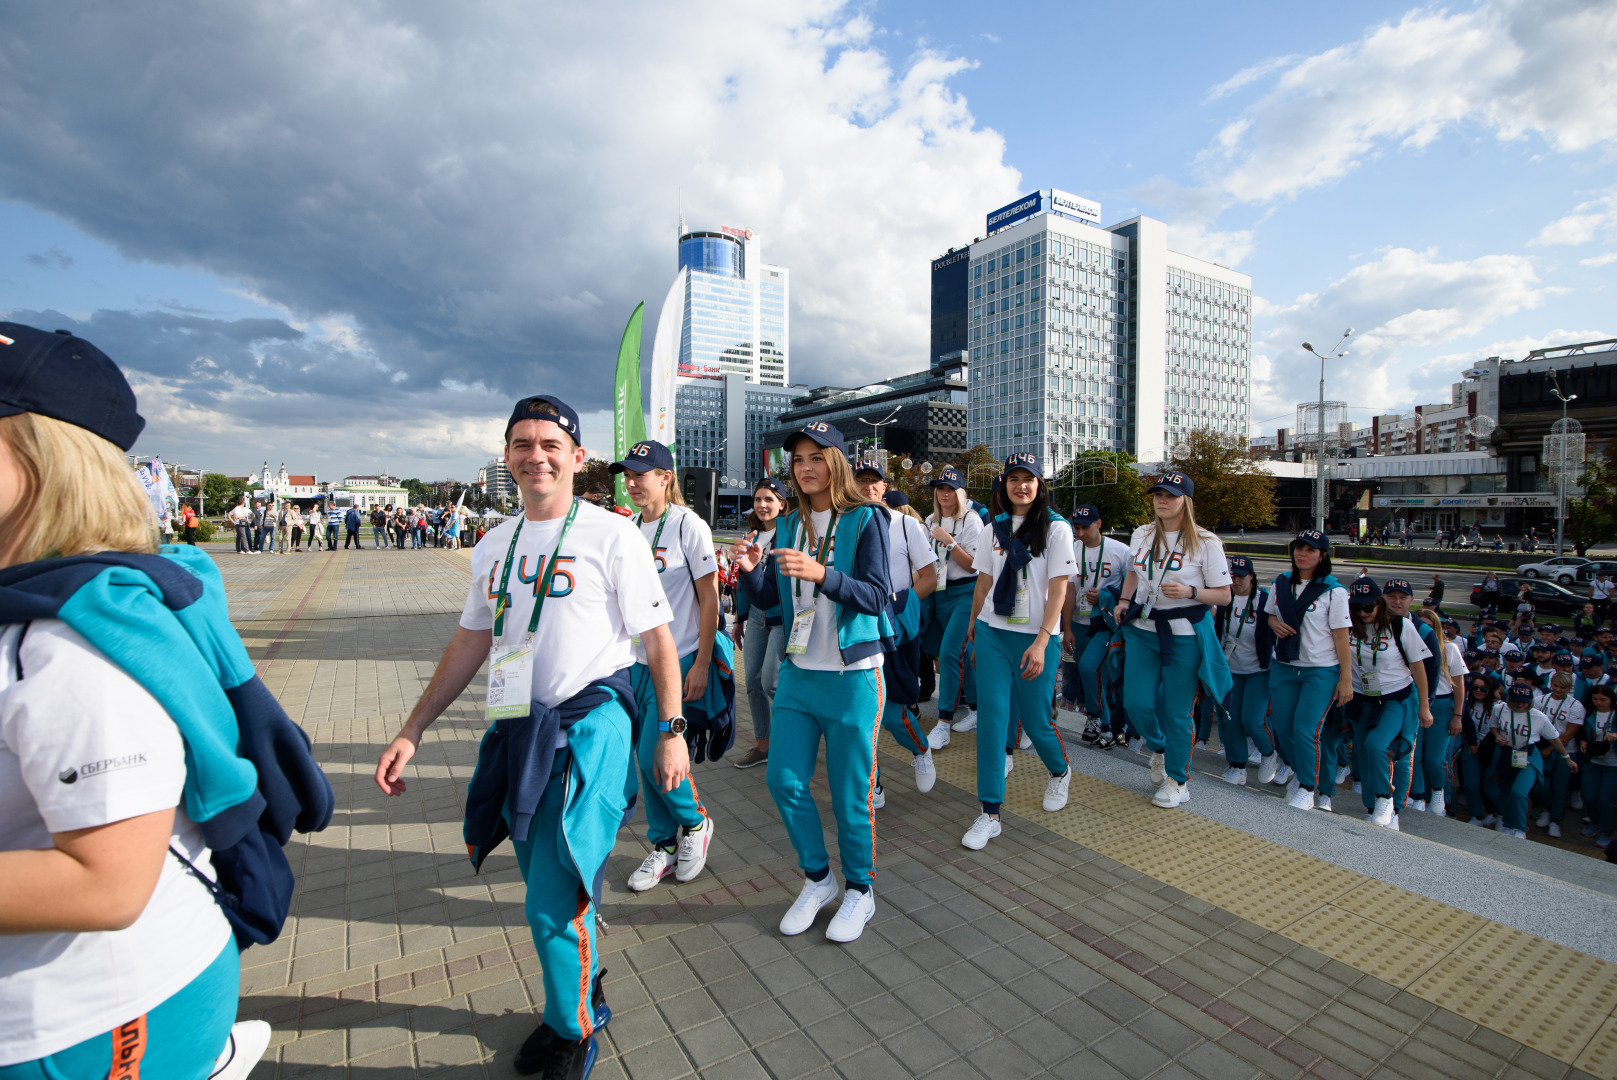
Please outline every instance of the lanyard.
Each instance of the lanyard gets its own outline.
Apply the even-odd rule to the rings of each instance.
[[[660,518],[655,534],[651,542],[652,553],[655,560],[661,535],[669,517],[671,516],[669,507],[665,506],[663,513]],[[643,526],[643,519],[641,515],[636,515],[636,528]],[[659,574],[663,568],[659,566]]]
[[[1234,640],[1239,640],[1245,624],[1253,618],[1253,608],[1258,591],[1255,584],[1248,598],[1248,603],[1238,617],[1234,636]]]
[[[1519,749],[1516,745],[1516,739],[1518,735],[1514,711],[1509,709],[1507,705],[1504,721],[1512,749]],[[1524,712],[1525,724],[1519,733],[1525,737],[1531,736],[1533,729],[1533,723],[1531,719],[1531,710]]]
[[[1380,650],[1381,636],[1378,632],[1372,648],[1372,668],[1377,667]],[[1359,666],[1363,668],[1362,653],[1363,639],[1355,638],[1355,659]]]
[[[949,532],[952,538],[958,536],[958,522],[952,518],[940,518],[938,525],[942,528],[942,524],[945,520],[957,527],[954,529],[945,528],[945,531]],[[933,549],[936,555],[942,556],[943,552],[942,544],[933,537],[932,542]]]
[[[1593,719],[1597,741],[1604,741],[1604,737],[1617,729],[1617,713],[1608,712],[1604,713],[1596,713]]]
[[[1099,546],[1099,553],[1093,567],[1089,566],[1084,559],[1084,553],[1088,548],[1079,547],[1080,578],[1080,588],[1087,589],[1087,580],[1090,573],[1094,573],[1099,583],[1099,571],[1105,556],[1105,546],[1104,538]]]
[[[545,600],[549,593],[564,539],[576,515],[579,503],[574,499],[564,522],[538,590],[527,633],[531,636],[536,630]],[[502,572],[496,608],[494,635],[497,639],[503,636],[503,623],[505,612],[511,605],[507,584],[514,560],[517,543],[526,516],[520,518],[511,540]]]
[[[1552,697],[1546,704],[1547,707],[1552,704],[1559,705],[1554,712],[1548,714],[1551,721],[1556,724],[1558,729],[1566,712],[1567,708],[1573,699],[1569,696],[1558,701]]]
[[[825,535],[818,540],[813,557],[823,566],[827,565],[831,555],[831,544],[837,520],[837,511],[833,509],[830,514]],[[802,517],[799,523],[800,532],[805,545],[801,550],[807,550],[806,545],[808,518]],[[802,579],[796,578],[794,597],[800,600]],[[817,583],[812,586],[812,598],[817,600],[820,590]]]
[[[1155,554],[1156,546],[1154,540],[1149,547],[1147,556],[1146,567],[1148,582],[1155,582]],[[1164,570],[1164,581],[1169,570],[1167,569],[1172,563],[1175,557],[1182,554],[1182,544],[1181,547],[1176,547],[1170,555],[1162,563]]]

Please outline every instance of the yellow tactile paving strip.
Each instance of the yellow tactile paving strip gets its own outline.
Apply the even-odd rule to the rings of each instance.
[[[1559,1060],[1597,1076],[1617,1079],[1617,966],[1198,816],[1156,809],[1144,795],[1074,772],[1067,809],[1050,815],[1041,809],[1046,774],[1032,755],[1019,755],[1018,768],[1007,780],[1005,808],[1117,861]],[[950,747],[934,755],[939,779],[968,792],[975,791],[975,733],[954,734]],[[908,755],[884,739],[884,749],[895,757]]]

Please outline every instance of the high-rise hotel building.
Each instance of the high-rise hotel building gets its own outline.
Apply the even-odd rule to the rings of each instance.
[[[758,240],[752,230],[725,226],[712,230],[681,230],[678,243],[678,267],[689,271],[683,299],[683,320],[675,383],[675,449],[681,466],[711,467],[732,480],[723,491],[747,490],[764,474],[762,434],[790,404],[789,270],[763,262]]]
[[[968,440],[988,445],[998,458],[1019,450],[1039,453],[1052,472],[1086,449],[1125,450],[1146,463],[1158,461],[1191,429],[1207,429],[1244,435],[1248,431],[1251,369],[1251,277],[1167,248],[1164,223],[1140,216],[1103,229],[1098,204],[1060,191],[1044,189],[988,214],[986,235],[970,244],[963,267],[957,251],[933,261],[933,362],[963,349],[969,364]]]

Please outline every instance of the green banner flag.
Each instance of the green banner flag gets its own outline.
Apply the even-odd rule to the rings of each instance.
[[[631,446],[646,439],[640,370],[641,329],[644,305],[642,301],[632,313],[621,339],[614,379],[614,437],[613,460],[623,460]],[[619,506],[630,505],[622,477],[619,473],[614,482],[615,498]]]

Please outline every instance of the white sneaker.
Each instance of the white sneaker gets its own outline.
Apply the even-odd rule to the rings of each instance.
[[[1008,777],[1014,768],[1014,759],[1012,755],[1007,753],[1004,760],[1004,775]]]
[[[1352,788],[1353,793],[1358,794],[1362,794],[1362,781],[1357,781],[1353,783]]]
[[[1548,810],[1544,810],[1539,816],[1536,823],[1537,827],[1543,829],[1548,827],[1551,822],[1550,814]]]
[[[1161,753],[1151,753],[1150,758],[1150,780],[1152,784],[1160,787],[1166,779],[1165,766],[1165,755]]]
[[[1581,791],[1573,790],[1569,795],[1569,806],[1575,810],[1582,811],[1584,807]]]
[[[1289,800],[1293,799],[1301,788],[1300,781],[1294,773],[1286,782],[1286,798]]]
[[[953,723],[952,730],[959,732],[965,732],[974,730],[977,725],[977,714],[975,710],[968,710],[964,715]]]
[[[873,809],[884,809],[886,801],[884,790],[879,782],[875,785],[872,797],[871,804]]]
[[[835,881],[828,872],[826,877],[818,882],[806,880],[798,898],[784,915],[779,926],[780,933],[785,936],[792,936],[802,933],[810,927],[821,909],[836,899],[838,890]]]
[[[714,828],[713,818],[706,818],[698,830],[684,830],[678,845],[676,880],[680,882],[688,882],[701,873],[705,865]]]
[[[915,771],[915,782],[917,791],[924,794],[932,790],[936,781],[936,769],[930,748],[925,753],[914,756],[913,763]]]
[[[1351,775],[1351,767],[1346,765],[1338,766],[1335,783],[1338,785],[1344,784]]]
[[[1489,814],[1483,817],[1471,819],[1471,824],[1485,828],[1493,826],[1497,820],[1494,814]]]
[[[646,857],[639,868],[630,875],[627,882],[628,888],[636,892],[644,892],[655,886],[664,878],[675,872],[674,855],[660,848],[655,848]]]
[[[209,1080],[244,1080],[262,1057],[272,1036],[272,1030],[269,1024],[261,1020],[254,1020],[235,1023],[229,1034],[224,1049],[217,1059],[211,1072]]]
[[[1193,745],[1193,749],[1198,749],[1205,750],[1207,747],[1207,741],[1203,739],[1197,739]]]
[[[1424,799],[1419,799],[1413,800],[1411,804],[1416,811],[1425,812],[1427,808],[1427,801]]]
[[[1236,786],[1247,786],[1247,770],[1245,766],[1230,765],[1220,777],[1224,782]]]
[[[1030,737],[1024,728],[1018,744],[1018,749],[1025,751],[1032,748],[1033,743]]]
[[[951,738],[951,724],[947,721],[939,720],[928,735],[928,745],[930,750],[942,749],[949,745]]]
[[[1182,784],[1169,778],[1164,780],[1153,796],[1152,801],[1153,805],[1162,808],[1175,808],[1189,802],[1188,784]]]
[[[1444,792],[1436,792],[1431,797],[1427,805],[1427,813],[1441,817],[1446,816],[1446,797]]]
[[[1247,759],[1249,761],[1260,758],[1261,756],[1254,740],[1249,737],[1247,740],[1247,746],[1248,750]]]
[[[1562,834],[1560,824],[1552,820],[1548,826],[1548,835],[1552,838],[1561,838]]]
[[[1394,812],[1392,798],[1377,797],[1370,818],[1373,823],[1383,827],[1389,826],[1392,820]]]
[[[1258,775],[1258,782],[1264,784],[1272,783],[1275,779],[1281,764],[1277,752],[1260,759]]]
[[[1390,822],[1385,826],[1392,831],[1401,831],[1399,820],[1399,817],[1396,813],[1392,815]]]
[[[1295,777],[1295,772],[1292,767],[1286,764],[1282,764],[1277,770],[1270,783],[1285,785],[1290,783]]]
[[[1136,754],[1141,754],[1145,753],[1145,745],[1143,737],[1137,737],[1129,742],[1129,749]]]
[[[989,840],[1000,835],[1002,830],[1000,819],[981,813],[963,837],[962,845],[971,850],[982,850]]]
[[[1314,810],[1315,802],[1314,792],[1299,787],[1287,797],[1287,805],[1295,809],[1304,810]]]
[[[1315,794],[1315,809],[1326,812],[1332,812],[1332,800],[1330,796]]]
[[[826,932],[826,940],[841,943],[854,941],[860,937],[867,923],[873,918],[875,911],[873,892],[848,888],[845,893],[841,907],[831,921]]]
[[[1066,806],[1068,799],[1068,794],[1072,773],[1070,768],[1060,776],[1052,776],[1048,781],[1042,804],[1045,811],[1050,812],[1059,811]]]

